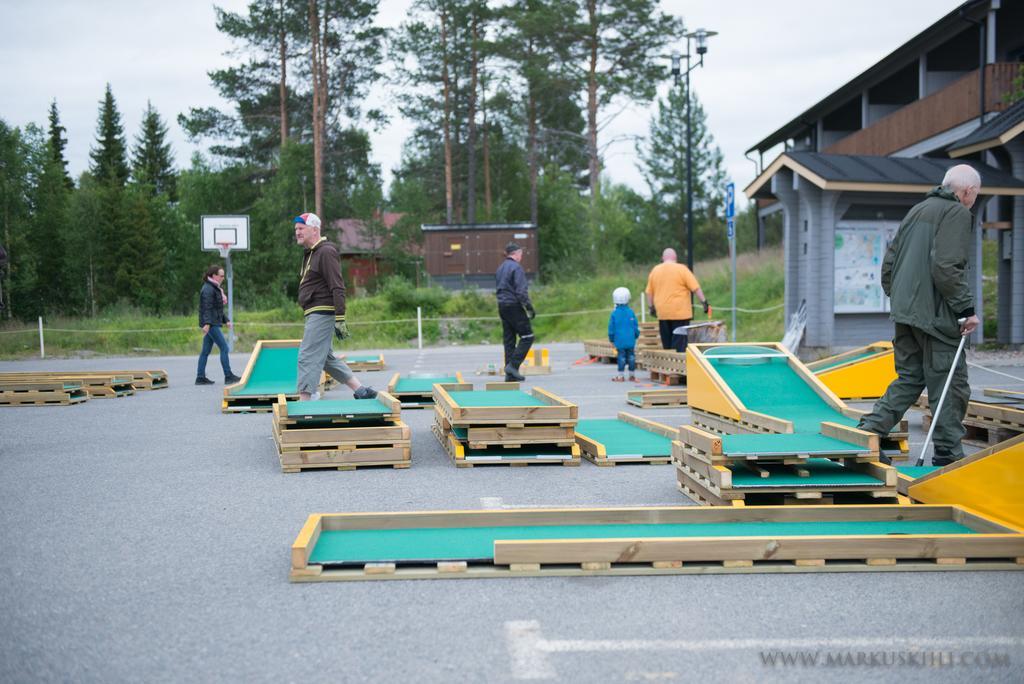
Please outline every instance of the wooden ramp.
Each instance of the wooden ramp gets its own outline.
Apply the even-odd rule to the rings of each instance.
[[[683,426],[672,449],[680,491],[700,504],[722,506],[742,506],[754,504],[839,503],[861,500],[897,502],[897,470],[880,462],[880,441],[877,435],[855,428],[860,413],[846,406],[782,345],[770,343],[757,345],[691,345],[688,349],[688,396],[694,426]],[[905,442],[906,434],[890,435]]]
[[[254,347],[240,381],[236,384],[225,387],[223,391],[222,412],[227,413],[250,412],[269,412],[282,394],[288,401],[297,401],[299,397],[297,390],[297,371],[298,351],[302,340],[259,340]]]
[[[880,398],[889,386],[897,377],[894,364],[894,355],[891,342],[882,341],[808,363],[807,367],[816,375],[818,379],[838,397],[845,400],[872,400]]]

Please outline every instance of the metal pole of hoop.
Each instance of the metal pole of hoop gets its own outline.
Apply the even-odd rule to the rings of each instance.
[[[228,320],[232,322],[232,326],[229,330],[229,334],[227,339],[231,348],[237,339],[234,327],[233,302],[233,273],[232,264],[230,256],[231,243],[218,243],[219,250],[221,257],[225,259],[225,269],[228,286],[227,294],[228,300]]]

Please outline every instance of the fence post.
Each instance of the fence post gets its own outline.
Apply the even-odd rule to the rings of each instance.
[[[417,327],[418,345],[418,349],[422,350],[423,346],[422,319],[422,308],[418,306],[417,309]]]
[[[44,333],[43,332],[43,321],[42,316],[39,316],[38,319],[39,340],[40,346],[40,357],[45,359]]]
[[[641,320],[641,324],[646,322],[646,300],[645,291],[642,291],[640,297]]]

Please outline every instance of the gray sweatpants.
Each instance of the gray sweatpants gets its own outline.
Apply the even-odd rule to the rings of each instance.
[[[332,340],[334,332],[334,319],[333,315],[317,314],[306,315],[303,336],[298,357],[298,376],[297,391],[311,393],[318,391],[321,372],[325,371],[341,383],[346,383],[355,375],[345,363],[334,356],[332,349]]]

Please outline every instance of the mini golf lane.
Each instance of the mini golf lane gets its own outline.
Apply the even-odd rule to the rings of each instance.
[[[471,408],[476,407],[516,407],[547,406],[548,404],[536,397],[520,390],[460,391],[447,392],[451,398],[458,406]]]
[[[421,394],[428,395],[432,392],[434,384],[455,384],[461,382],[456,376],[419,376],[417,377],[400,377],[395,385],[393,392],[395,394]]]
[[[603,445],[608,457],[654,457],[665,458],[671,455],[671,439],[621,420],[615,419],[580,419],[576,426],[576,433]]]
[[[435,528],[388,530],[345,530],[322,532],[308,562],[324,565],[364,564],[370,562],[395,562],[416,563],[458,560],[493,562],[495,542],[501,540],[614,539],[811,536],[904,535],[942,535],[975,534],[970,528],[952,521],[854,521],[837,522],[770,522],[608,525],[495,526],[489,527]]]

